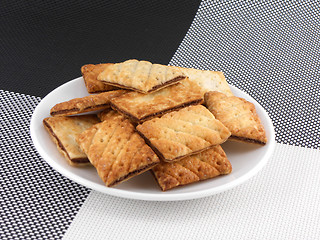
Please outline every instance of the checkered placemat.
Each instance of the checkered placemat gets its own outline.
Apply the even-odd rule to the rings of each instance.
[[[51,168],[38,154],[33,145],[30,134],[30,119],[34,109],[40,101],[41,98],[0,90],[0,150],[1,148],[0,160],[0,239],[60,239],[70,224],[86,198],[90,190],[67,179]]]
[[[277,142],[305,147],[320,148],[320,109],[319,105],[320,99],[320,43],[319,39],[320,29],[320,2],[305,1],[301,2],[267,2],[225,1],[219,2],[203,1],[190,29],[169,64],[196,68],[223,71],[228,82],[246,92],[260,103],[267,111],[273,121],[276,131],[276,138]]]
[[[233,233],[242,233],[237,237],[244,239],[268,238],[270,231],[273,238],[286,239],[290,238],[305,239],[313,239],[319,235],[319,191],[315,188],[319,180],[316,173],[318,152],[320,145],[320,111],[319,107],[320,97],[319,91],[320,83],[320,46],[319,35],[320,3],[311,1],[295,2],[278,1],[274,2],[219,2],[203,1],[187,34],[170,62],[171,65],[223,71],[229,83],[250,94],[269,112],[276,129],[277,150],[268,171],[257,180],[227,193],[202,200],[197,200],[194,206],[191,201],[185,205],[200,211],[204,228],[194,228],[197,211],[183,209],[181,203],[146,203],[122,199],[93,192],[63,177],[48,166],[35,151],[29,133],[29,121],[34,108],[40,102],[39,98],[0,90],[0,114],[1,184],[0,239],[60,239],[68,228],[67,238],[72,238],[76,232],[86,232],[88,237],[95,232],[109,234],[101,237],[114,239],[118,236],[135,238],[134,228],[140,231],[136,234],[142,238],[168,236],[162,233],[169,229],[173,233],[178,233],[181,238],[189,236],[194,237],[201,236],[208,239],[213,236],[221,239],[225,236],[236,239]],[[216,219],[222,220],[216,229],[210,225]],[[82,225],[86,217],[90,218],[90,224]],[[282,168],[278,168],[277,161],[284,160]],[[126,233],[124,223],[131,227]],[[216,202],[219,210],[213,210]],[[142,229],[139,224],[149,225]],[[148,230],[149,235],[143,233],[144,229]],[[249,194],[239,194],[240,190]],[[88,205],[83,203],[88,198]],[[78,211],[77,219],[73,220]]]
[[[64,240],[109,239],[163,239],[167,240],[186,239],[232,240],[247,239],[275,240],[279,239],[310,240],[319,239],[320,233],[320,201],[320,193],[318,186],[320,179],[320,151],[312,149],[277,143],[273,157],[268,161],[267,165],[258,175],[236,188],[210,197],[180,202],[152,202],[127,199],[121,199],[94,191],[91,192],[64,236]]]

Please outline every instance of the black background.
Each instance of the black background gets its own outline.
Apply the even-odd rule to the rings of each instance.
[[[1,18],[0,33],[0,73],[1,89],[43,97],[58,86],[70,80],[80,76],[80,67],[86,63],[119,62],[133,58],[141,60],[148,60],[155,63],[167,64],[173,55],[188,30],[201,1],[179,1],[6,1],[1,1],[0,14]]]

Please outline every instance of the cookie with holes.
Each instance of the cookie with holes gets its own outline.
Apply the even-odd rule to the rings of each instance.
[[[180,69],[176,67],[172,67],[158,64],[153,64],[147,61],[140,61],[133,59],[120,63],[112,64],[107,66],[104,71],[99,74],[97,79],[115,87],[123,88],[136,91],[143,93],[148,93],[156,91],[168,86],[176,83],[181,80],[185,78],[185,77]]]
[[[232,166],[227,157],[221,146],[218,145],[202,152],[185,158],[178,161],[169,163],[161,161],[161,163],[155,166],[152,171],[162,191],[164,191],[180,186],[185,185],[204,180],[231,173],[232,169]]]
[[[81,67],[81,73],[83,77],[88,93],[97,93],[109,91],[118,89],[116,87],[112,86],[98,80],[97,79],[98,75],[109,65],[113,63],[106,63],[104,64],[88,64]]]
[[[100,122],[96,115],[89,114],[91,115],[71,116],[65,116],[49,117],[44,119],[43,122],[45,128],[56,145],[58,149],[64,156],[68,161],[69,164],[73,166],[78,166],[91,165],[85,153],[80,149],[79,145],[76,141],[77,136],[95,124]]]
[[[216,120],[212,113],[202,105],[197,105],[195,106],[190,106],[174,112],[168,113],[159,118],[155,118],[147,121],[137,126],[137,131],[145,138],[147,142],[154,150],[163,161],[168,162],[177,161],[188,156],[198,153],[213,147],[213,146],[221,144],[227,140],[230,135],[230,132],[220,121]]]
[[[234,96],[229,97],[222,93],[214,91],[215,92],[209,92],[205,94],[205,101],[206,105],[216,118],[222,122],[231,132],[230,140],[265,145],[267,141],[265,130],[257,113],[254,104],[245,100],[245,99]]]
[[[105,116],[105,120],[102,122],[95,125],[79,135],[77,140],[81,148],[87,155],[91,163],[96,169],[100,177],[107,186],[110,187],[125,181],[134,176],[142,173],[148,170],[158,164],[160,160],[150,147],[145,142],[143,138],[136,132],[134,127],[129,120],[125,118],[121,115],[110,110]]]
[[[135,122],[140,123],[155,117],[160,116],[166,113],[183,108],[190,105],[195,105],[203,103],[203,94],[200,87],[194,82],[187,78],[178,83],[155,92],[147,94],[132,91],[111,100],[111,107]]]
[[[115,97],[121,95],[127,91],[123,90],[116,90],[114,91],[104,92],[99,94],[87,96],[85,97],[72,99],[68,101],[56,104],[55,106],[51,108],[50,113],[53,116],[61,116],[72,115],[81,113],[94,111],[109,108],[110,106],[110,100]]]

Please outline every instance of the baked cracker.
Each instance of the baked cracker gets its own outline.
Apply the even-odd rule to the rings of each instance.
[[[97,80],[98,75],[104,70],[106,66],[107,66],[113,63],[107,63],[103,64],[95,64],[97,65],[92,64],[88,64],[81,67],[81,73],[83,77],[88,93],[97,93],[109,91],[119,89],[115,87],[110,85],[109,85],[104,82]]]
[[[137,91],[143,93],[148,93],[159,90],[163,88],[176,83],[181,80],[185,78],[180,69],[176,67],[171,67],[163,65],[157,64],[153,64],[147,61],[140,61],[134,59],[119,63],[113,64],[107,66],[103,72],[98,75],[98,80],[102,81],[108,84],[118,87],[132,90]]]
[[[118,112],[114,111],[110,108],[109,108],[107,109],[106,109],[98,113],[97,115],[101,121],[103,121],[111,117],[117,117],[115,116],[122,118],[121,114],[120,116]]]
[[[225,142],[230,135],[230,132],[220,121],[216,120],[210,111],[200,104],[195,106],[190,106],[174,112],[168,113],[159,118],[154,118],[143,123],[137,126],[137,131],[145,138],[147,142],[154,150],[163,161],[168,162],[177,161],[183,158],[200,152]]]
[[[228,174],[232,172],[232,167],[225,153],[220,145],[218,145],[202,152],[185,158],[175,162],[170,163],[161,161],[161,163],[155,166],[152,171],[162,191],[164,191],[180,186],[185,185],[204,180],[216,177],[220,175]]]
[[[169,112],[183,108],[190,105],[203,104],[203,94],[199,86],[195,83],[187,78],[178,83],[155,92],[147,94],[143,94],[138,92],[130,92],[122,95],[111,100],[111,107],[130,119],[135,122],[141,123],[152,118],[157,117]]]
[[[185,68],[179,67],[183,74],[198,85],[201,89],[203,96],[206,92],[211,91],[218,91],[223,93],[227,95],[228,96],[233,96],[233,94],[229,86],[223,73],[219,71],[201,70],[190,68]]]
[[[65,116],[49,117],[44,119],[43,122],[44,126],[57,146],[58,149],[64,156],[68,161],[69,164],[73,166],[80,166],[91,165],[86,155],[80,148],[78,144],[75,139],[79,136],[78,135],[95,124],[100,122],[96,115],[82,115],[80,116]]]
[[[141,136],[136,132],[134,127],[130,122],[130,121],[114,111],[110,111],[107,115],[104,121],[95,125],[79,135],[78,142],[81,148],[87,155],[90,161],[97,171],[100,177],[106,185],[110,187],[127,180],[132,177],[148,170],[159,163],[159,158],[145,142]]]
[[[208,108],[218,120],[219,120],[229,129],[231,133],[230,140],[253,143],[263,145],[265,145],[267,141],[265,130],[256,111],[254,104],[243,99],[235,96],[229,97],[222,93],[218,92],[209,92],[205,94],[205,101]]]
[[[56,104],[50,111],[51,116],[63,116],[76,114],[93,111],[109,108],[110,106],[110,100],[114,97],[115,97],[119,96],[127,91],[124,90],[117,90],[113,91],[105,92],[99,94],[87,96],[85,97],[72,99],[68,101]]]

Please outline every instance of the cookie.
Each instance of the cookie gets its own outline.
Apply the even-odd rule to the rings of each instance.
[[[155,117],[158,117],[166,113],[183,108],[190,105],[195,105],[203,103],[203,94],[199,86],[195,83],[187,78],[183,80],[176,84],[152,93],[147,94],[143,94],[138,92],[130,92],[122,95],[111,100],[111,107],[130,119],[135,122],[140,123]]]
[[[245,99],[234,96],[229,97],[222,93],[218,92],[209,92],[205,94],[205,101],[206,105],[216,118],[220,121],[229,129],[231,133],[230,140],[252,143],[256,144],[265,145],[267,141],[265,130],[257,113],[254,104],[245,100]]]
[[[107,66],[113,63],[107,63],[103,64],[95,64],[97,65],[92,64],[88,64],[81,67],[81,73],[83,77],[88,93],[98,93],[107,91],[116,90],[117,88],[113,86],[107,84],[98,80],[97,79],[98,75],[104,70],[106,66]]]
[[[171,67],[163,65],[157,64],[153,64],[147,61],[140,61],[133,59],[120,63],[112,64],[107,66],[98,76],[98,80],[117,87],[132,90],[143,93],[148,93],[159,90],[163,88],[176,83],[181,80],[185,78],[180,69],[176,67]]]
[[[81,148],[86,154],[92,164],[96,169],[100,177],[107,186],[110,187],[125,181],[134,176],[142,173],[150,169],[159,163],[159,159],[152,149],[148,146],[140,135],[136,132],[134,127],[129,120],[125,118],[121,115],[113,111],[109,111],[104,121],[93,126],[81,134],[79,136],[77,140]]]
[[[183,73],[188,78],[195,83],[201,88],[202,94],[204,94],[209,91],[216,91],[221,92],[227,95],[228,96],[233,96],[233,94],[229,86],[223,73],[224,72],[217,71],[201,70],[189,68],[179,68]]]
[[[96,115],[82,115],[80,116],[66,116],[49,117],[44,119],[43,122],[44,126],[57,146],[58,150],[62,153],[67,160],[69,164],[73,166],[91,165],[85,153],[80,149],[79,145],[75,140],[81,133],[95,124],[100,122]]]
[[[220,121],[216,120],[210,111],[200,104],[195,106],[190,106],[174,112],[168,113],[159,118],[155,118],[147,121],[137,126],[137,131],[145,138],[147,142],[154,150],[161,159],[166,162],[176,161],[188,156],[195,154],[208,149],[216,145],[221,144],[227,140],[230,135],[230,132]]]
[[[221,146],[218,145],[202,152],[185,158],[179,161],[169,163],[167,162],[162,162],[154,167],[152,171],[162,191],[164,191],[180,186],[185,185],[204,180],[231,173],[232,169],[232,166]]]
[[[99,94],[87,96],[85,97],[72,99],[68,101],[56,104],[50,111],[51,116],[61,116],[72,115],[87,112],[99,110],[109,108],[110,106],[110,100],[115,97],[119,96],[126,92],[125,90],[117,90],[113,91],[105,92]]]

